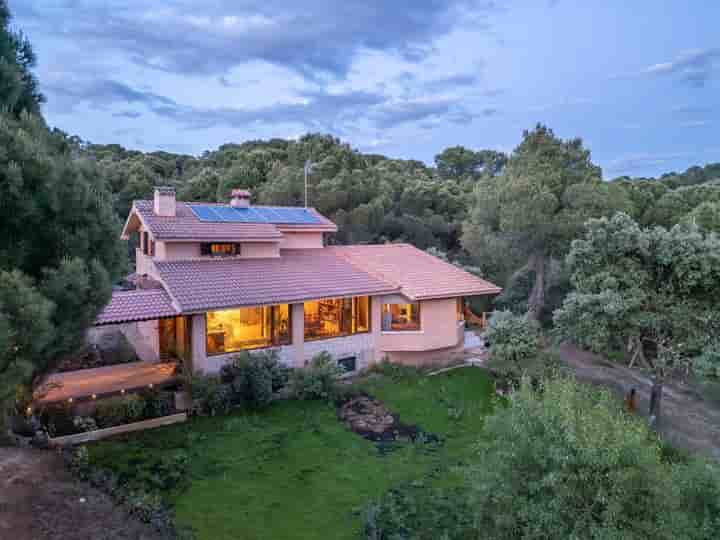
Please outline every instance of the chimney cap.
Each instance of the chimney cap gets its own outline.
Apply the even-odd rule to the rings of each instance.
[[[250,198],[251,194],[250,190],[244,189],[232,189],[231,194],[232,198]]]
[[[155,186],[155,191],[161,194],[174,194],[175,192],[175,187],[173,186]]]

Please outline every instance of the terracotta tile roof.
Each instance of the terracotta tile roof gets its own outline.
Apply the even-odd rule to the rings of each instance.
[[[382,244],[380,245],[334,246],[327,249],[350,262],[358,268],[376,277],[399,287],[404,295],[414,300],[460,296],[467,296],[499,293],[501,289],[495,285],[408,244]]]
[[[312,299],[371,294],[381,294],[398,292],[398,288],[361,270],[329,249],[307,249],[303,250],[282,250],[280,258],[214,260],[156,261],[155,265],[163,282],[180,305],[183,312],[201,312],[211,309],[296,302]]]
[[[176,217],[158,216],[153,212],[153,201],[147,200],[138,200],[134,202],[134,207],[147,225],[155,239],[163,241],[253,241],[279,241],[282,237],[281,230],[317,230],[329,232],[337,231],[336,225],[311,207],[307,209],[318,218],[319,223],[310,225],[289,224],[208,222],[200,221],[185,202],[177,201],[176,206]],[[214,203],[201,203],[206,206]]]
[[[114,291],[110,301],[98,316],[95,325],[111,324],[160,318],[173,316],[178,314],[168,294],[163,288],[158,289],[141,289],[129,291]]]
[[[186,203],[177,202],[176,215],[172,217],[158,216],[153,212],[153,201],[143,200],[134,201],[134,207],[141,216],[156,240],[221,241],[238,241],[243,240],[280,241],[282,234],[275,225],[266,223],[217,223],[200,221],[191,210]]]

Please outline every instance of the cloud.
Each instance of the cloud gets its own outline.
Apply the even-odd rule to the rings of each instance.
[[[408,62],[418,62],[425,58],[436,40],[447,34],[470,12],[494,13],[498,8],[495,3],[482,0],[418,0],[411,2],[387,2],[383,0],[346,0],[329,4],[322,0],[295,2],[279,0],[215,0],[211,2],[142,0],[83,2],[80,10],[77,0],[58,0],[51,5],[41,0],[29,0],[22,13],[29,23],[46,31],[64,34],[95,49],[118,51],[140,66],[187,75],[225,75],[231,68],[253,61],[261,61],[293,70],[312,80],[325,77],[344,78],[357,55],[364,50],[394,54]]]
[[[651,65],[641,70],[639,74],[644,75],[662,76],[671,75],[679,75],[681,79],[695,87],[703,87],[712,74],[720,58],[720,48],[707,48],[705,49],[695,49],[686,51],[680,54],[674,59],[670,61]]]
[[[673,160],[686,157],[688,153],[682,152],[677,152],[673,153],[659,153],[655,154],[649,153],[631,154],[611,161],[607,166],[603,167],[607,172],[612,172],[616,174],[626,173],[632,171],[665,165]]]
[[[113,113],[113,117],[121,118],[136,119],[142,116],[142,113],[134,111],[125,111],[121,112]]]

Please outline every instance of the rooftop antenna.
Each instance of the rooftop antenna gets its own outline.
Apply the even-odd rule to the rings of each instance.
[[[308,206],[308,178],[309,174],[311,174],[313,170],[316,165],[317,164],[310,161],[312,160],[307,159],[304,165],[304,205],[306,209]]]

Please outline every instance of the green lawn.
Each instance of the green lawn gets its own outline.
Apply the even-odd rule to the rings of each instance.
[[[491,408],[492,383],[480,369],[464,368],[433,377],[406,375],[396,378],[385,376],[369,380],[362,385],[407,422],[442,437],[442,445],[403,443],[383,452],[374,444],[349,431],[337,418],[335,408],[324,403],[291,401],[278,402],[262,413],[239,413],[224,417],[197,418],[186,424],[146,432],[129,440],[102,442],[90,448],[91,461],[131,476],[142,462],[179,453],[190,455],[189,479],[183,487],[165,492],[165,498],[175,506],[178,522],[193,526],[200,540],[300,539],[357,538],[360,532],[363,505],[379,497],[392,487],[415,479],[431,485],[456,485],[464,480],[452,470],[471,454],[484,418]]]

